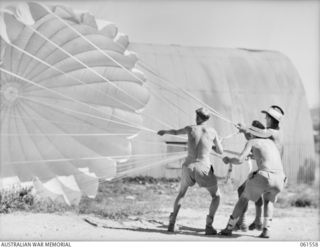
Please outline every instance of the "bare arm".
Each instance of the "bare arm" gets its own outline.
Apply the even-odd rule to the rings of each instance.
[[[280,153],[281,159],[283,158],[284,150],[283,142],[282,137],[282,136],[279,130],[276,130],[269,128],[267,130],[270,135],[270,139],[274,141]]]
[[[224,157],[223,161],[227,164],[231,163],[234,164],[242,164],[250,154],[252,149],[252,142],[250,141],[248,141],[244,149],[238,157],[231,157],[233,158],[228,157]]]
[[[213,143],[216,145],[212,147],[215,152],[219,154],[223,154],[224,150],[223,152],[223,148],[221,142],[218,138],[217,134],[216,134],[214,139],[213,142]]]
[[[238,123],[235,127],[239,129],[239,132],[244,134],[248,132],[248,128],[243,124],[242,123]]]
[[[180,135],[187,134],[188,132],[188,126],[186,127],[181,129],[177,129],[163,130],[158,131],[158,133],[157,134],[161,136],[166,135],[164,134],[176,135]]]

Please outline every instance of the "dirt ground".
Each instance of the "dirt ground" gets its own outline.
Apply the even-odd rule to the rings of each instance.
[[[204,236],[205,221],[211,198],[206,190],[196,186],[190,188],[183,202],[177,221],[176,233],[172,234],[167,232],[168,217],[179,188],[179,181],[156,181],[146,178],[135,178],[122,181],[105,183],[100,185],[98,195],[93,199],[84,198],[76,209],[55,209],[53,214],[37,208],[27,211],[14,211],[10,213],[0,214],[0,240],[55,240],[88,241],[189,241],[267,241],[257,237],[260,233],[259,231],[235,232],[232,237],[213,236]],[[318,201],[318,187],[309,188],[299,187],[281,193],[275,208],[272,228],[271,241],[282,241],[319,240],[320,233],[319,209],[316,204],[301,208],[290,206],[291,199],[299,199],[303,202]],[[221,200],[214,222],[214,227],[219,230],[224,228],[238,198],[236,188],[231,184],[220,184]],[[251,201],[247,215],[247,225],[254,219],[255,210],[254,205]]]
[[[123,221],[116,221],[99,217],[92,215],[78,215],[74,213],[55,214],[18,212],[9,214],[4,214],[0,215],[0,240],[60,240],[83,241],[113,241],[118,240],[161,241],[188,241],[192,240],[197,241],[221,241],[225,240],[230,241],[267,241],[256,237],[261,233],[257,231],[239,232],[234,232],[233,237],[211,236],[204,236],[204,226],[206,211],[193,209],[182,209],[177,224],[178,229],[176,233],[170,234],[166,232],[167,218],[167,214],[171,209],[167,209],[157,216],[150,217],[132,216]],[[318,209],[304,208],[292,208],[288,209],[276,209],[278,215],[274,219],[273,224],[271,240],[275,241],[304,240],[319,240],[319,213]],[[218,229],[224,228],[226,224],[228,216],[217,213],[214,226]],[[252,220],[253,214],[248,214],[248,220]]]

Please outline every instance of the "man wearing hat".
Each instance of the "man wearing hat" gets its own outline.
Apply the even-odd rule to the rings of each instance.
[[[283,142],[282,133],[281,135],[279,124],[282,119],[284,115],[284,111],[278,106],[276,105],[272,105],[267,111],[263,110],[264,111],[260,111],[266,115],[266,126],[269,133],[270,131],[271,136],[270,138],[274,141],[281,155],[282,158],[283,154]]]
[[[280,107],[276,105],[271,105],[267,111],[266,110],[260,111],[265,114],[266,124],[267,130],[270,134],[270,139],[274,141],[282,157],[283,155],[283,139],[280,130],[279,124],[284,115],[284,111]],[[262,209],[263,201],[261,197],[255,202],[256,215],[255,220],[249,226],[249,230],[257,229],[258,230],[262,230]],[[239,230],[246,231],[247,227],[245,221],[245,214],[249,206],[246,206],[237,223],[234,230]],[[245,181],[238,189],[238,194],[240,198],[240,196],[244,190],[246,183]],[[241,132],[246,133],[247,129],[240,123],[238,127]]]
[[[212,226],[214,216],[220,202],[220,194],[218,190],[217,180],[214,174],[213,168],[210,162],[210,153],[212,148],[218,153],[223,154],[223,149],[218,137],[217,133],[214,128],[208,126],[207,123],[210,117],[209,113],[205,108],[196,109],[196,125],[191,125],[181,129],[175,130],[161,130],[157,133],[161,136],[165,134],[177,135],[188,134],[188,154],[182,166],[182,171],[180,189],[175,201],[173,211],[170,215],[168,230],[170,232],[174,232],[174,227],[179,210],[181,206],[181,202],[187,191],[188,187],[193,186],[196,182],[201,187],[205,187],[209,192],[212,198],[208,214],[206,220],[205,235],[214,235],[218,233]]]
[[[258,121],[253,121],[251,127],[248,128],[245,134],[246,139],[248,140],[242,153],[237,157],[229,158],[231,157],[224,157],[223,161],[227,164],[231,163],[234,164],[242,164],[252,151],[252,153],[257,163],[258,171],[251,176],[246,182],[245,188],[238,201],[228,222],[227,227],[219,233],[227,236],[231,235],[234,228],[240,216],[247,205],[249,200],[256,202],[263,195],[264,203],[264,217],[263,230],[259,237],[265,238],[269,238],[270,227],[273,214],[273,204],[276,200],[277,194],[283,189],[285,176],[284,173],[280,153],[275,143],[270,138],[271,136],[269,131]]]

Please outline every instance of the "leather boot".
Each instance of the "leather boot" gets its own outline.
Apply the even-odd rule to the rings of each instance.
[[[170,232],[174,232],[175,227],[176,217],[174,214],[175,213],[170,213],[169,220],[168,230],[166,231]]]
[[[206,219],[205,234],[206,235],[215,235],[217,234],[217,230],[212,227],[213,219],[213,217],[208,215],[207,215]]]

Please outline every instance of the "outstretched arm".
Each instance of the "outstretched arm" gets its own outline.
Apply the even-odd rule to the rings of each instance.
[[[238,123],[238,124],[234,126],[237,128],[238,128],[240,133],[246,134],[248,132],[248,128],[243,124],[242,123]]]
[[[184,127],[186,128],[178,129],[162,130],[158,131],[158,133],[157,134],[161,136],[166,135],[164,134],[177,135],[187,134],[188,127]]]
[[[244,149],[241,154],[237,157],[224,157],[223,159],[224,163],[229,164],[229,163],[236,164],[242,164],[250,154],[250,153],[252,149],[252,142],[248,141]]]

